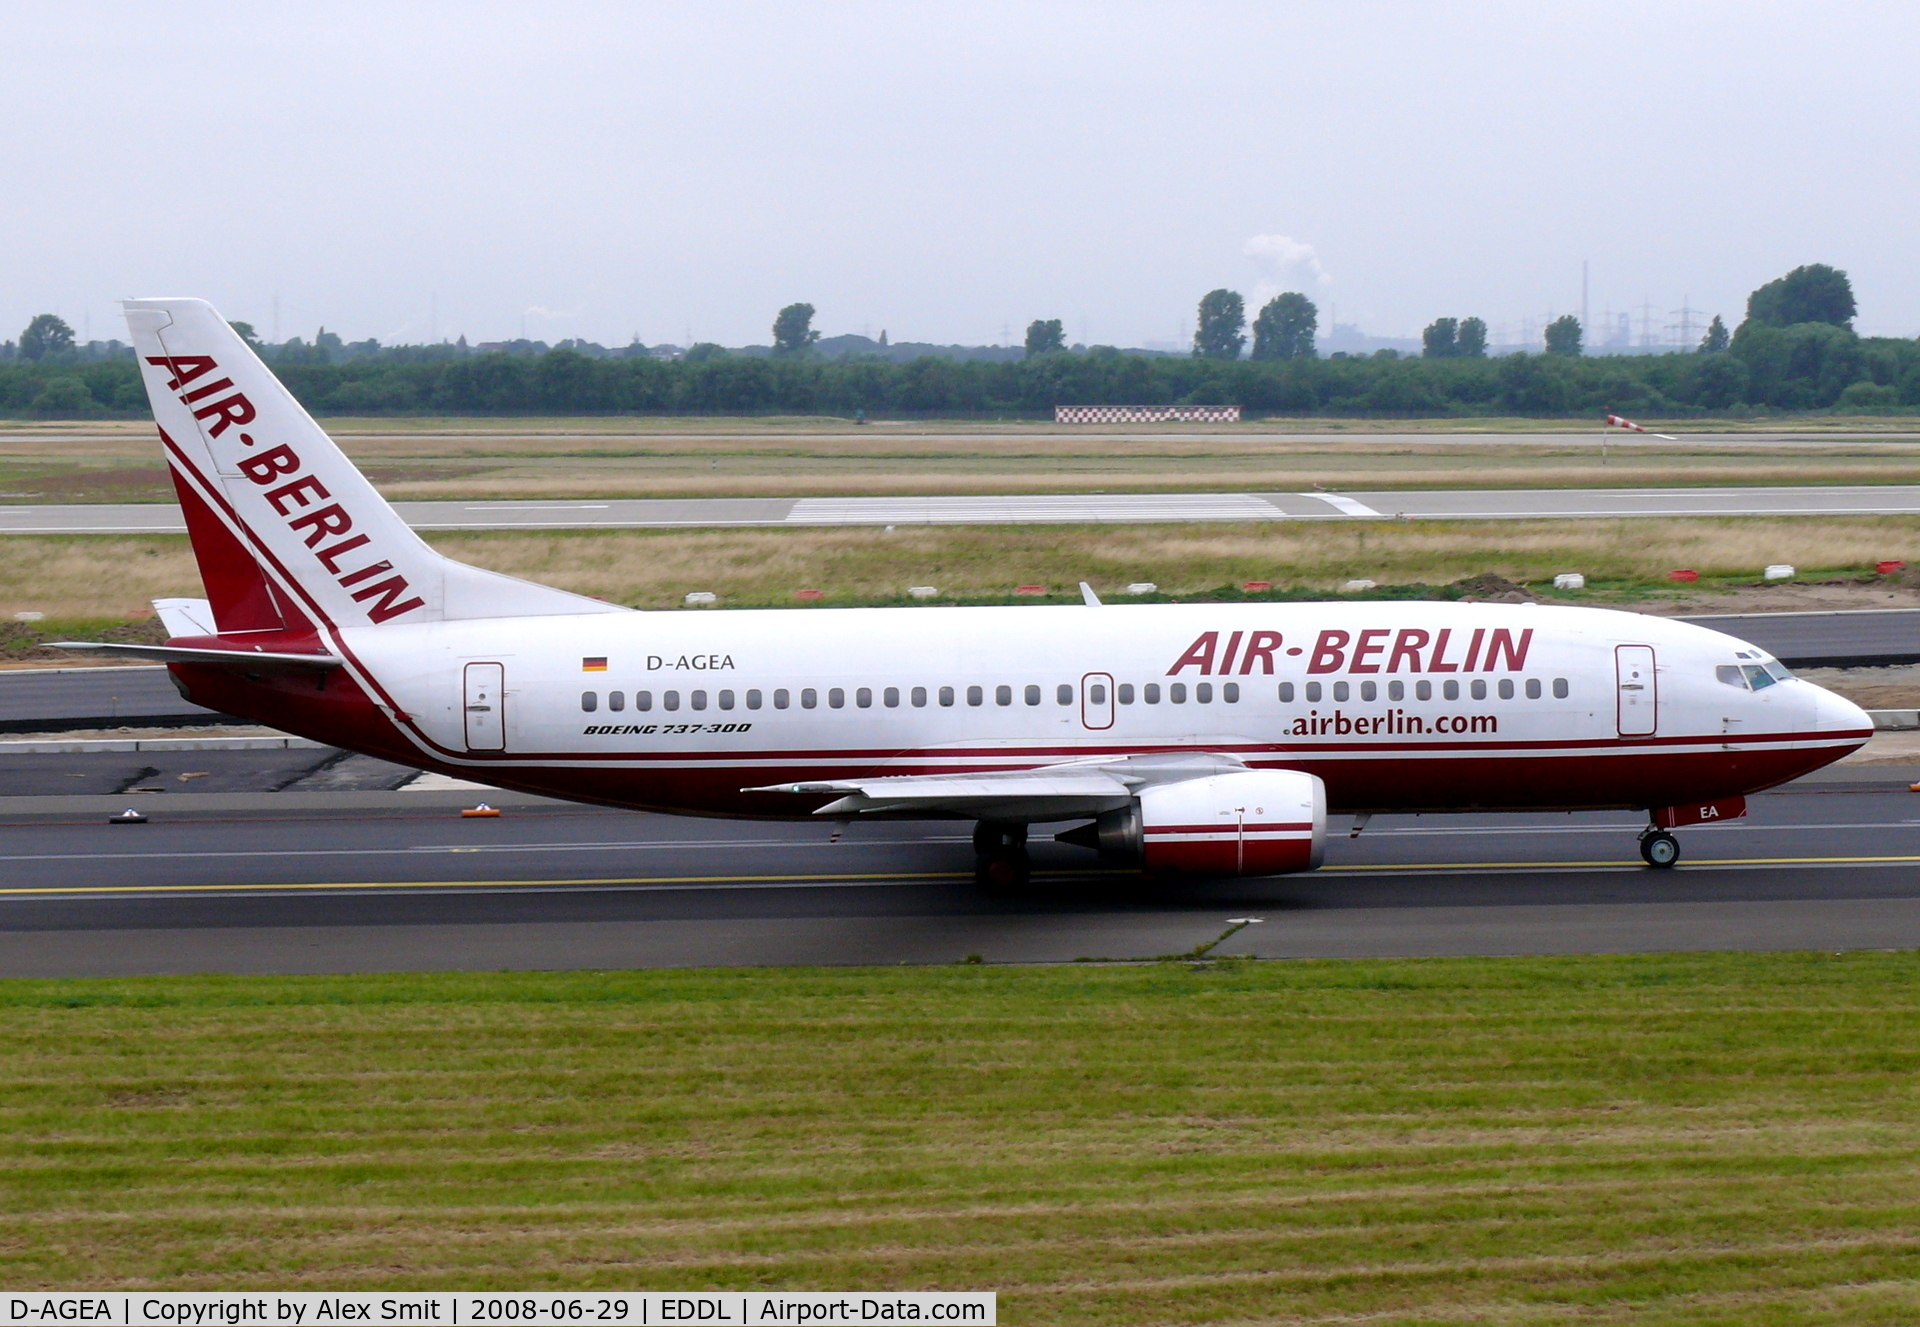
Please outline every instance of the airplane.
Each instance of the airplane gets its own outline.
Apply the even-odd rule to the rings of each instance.
[[[1315,869],[1323,861],[1329,816],[1419,812],[1645,810],[1638,848],[1649,867],[1671,868],[1681,855],[1674,828],[1742,817],[1747,796],[1841,759],[1872,735],[1869,716],[1743,641],[1694,625],[1619,611],[1527,604],[1416,602],[1106,605],[1083,583],[1083,605],[644,612],[468,566],[438,554],[409,528],[211,305],[198,299],[128,300],[125,313],[207,598],[155,602],[170,638],[160,646],[65,641],[65,648],[160,659],[190,702],[360,753],[495,786],[588,803],[689,815],[849,823],[877,818],[973,820],[977,879],[992,890],[1025,884],[1029,825],[1084,822],[1053,837],[1162,876],[1263,876]]]

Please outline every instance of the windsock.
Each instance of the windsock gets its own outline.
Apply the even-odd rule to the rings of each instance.
[[[1646,432],[1643,426],[1623,417],[1609,413],[1606,417],[1606,425],[1636,432]]]

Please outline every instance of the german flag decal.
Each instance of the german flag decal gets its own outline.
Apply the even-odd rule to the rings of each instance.
[[[604,656],[583,657],[582,666],[582,672],[603,672],[608,670],[608,658]]]

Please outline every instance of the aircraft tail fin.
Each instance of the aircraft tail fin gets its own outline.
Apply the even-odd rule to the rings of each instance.
[[[124,303],[135,349],[219,632],[303,630],[313,622],[333,627],[625,611],[615,605],[468,566],[446,558],[422,542],[211,305],[198,299],[142,299]]]

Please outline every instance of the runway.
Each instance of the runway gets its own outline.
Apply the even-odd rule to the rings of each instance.
[[[394,503],[403,520],[419,530],[574,529],[1149,523],[1411,519],[1449,520],[1622,518],[1626,517],[1920,515],[1920,485],[1540,490],[1435,490],[1280,493],[1135,493],[969,496],[555,500]],[[159,504],[43,504],[0,507],[0,534],[185,533],[178,507]]]
[[[1905,790],[1917,770],[1858,768],[1754,798],[1749,821],[1681,831],[1686,857],[1674,872],[1648,871],[1633,853],[1638,819],[1628,814],[1377,817],[1357,841],[1337,817],[1324,871],[1270,880],[1187,884],[1155,883],[1034,835],[1035,884],[1018,898],[989,898],[972,885],[967,825],[943,822],[858,824],[837,844],[826,826],[699,821],[526,801],[496,820],[461,820],[443,795],[370,794],[303,807],[300,795],[215,799],[201,812],[190,797],[142,800],[151,824],[109,827],[98,812],[15,816],[0,822],[0,975],[33,976],[741,965],[1044,962],[1250,955],[1267,958],[1920,946],[1920,796]]]

